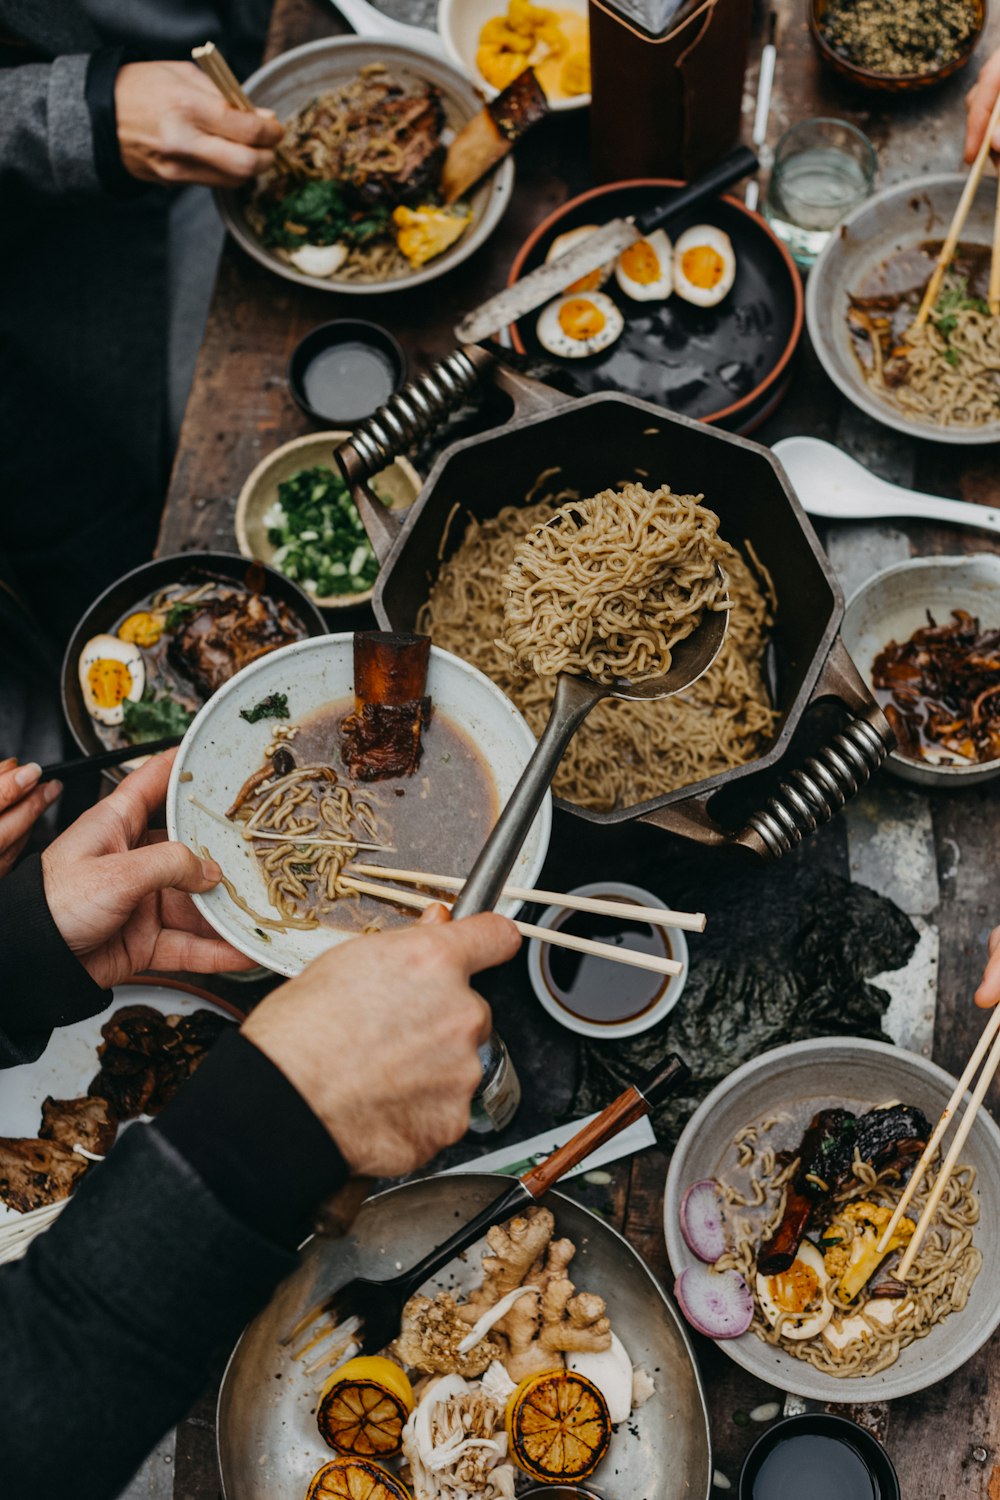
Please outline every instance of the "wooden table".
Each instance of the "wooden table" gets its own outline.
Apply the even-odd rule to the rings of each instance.
[[[292,347],[311,325],[360,310],[357,300],[302,290],[280,281],[230,247],[224,256],[163,519],[160,551],[235,547],[231,525],[235,496],[249,469],[278,444],[309,429],[285,386],[284,372]],[[884,776],[837,821],[792,857],[863,881],[888,895],[922,925],[929,948],[940,945],[933,1058],[955,1073],[962,1068],[980,1023],[970,999],[983,966],[987,933],[1000,914],[996,877],[997,786],[931,796]],[[995,1340],[950,1380],[915,1398],[854,1413],[878,1431],[898,1468],[905,1500],[1000,1500],[1000,1342]],[[362,303],[368,316],[391,321],[416,373],[449,349],[456,315],[502,285],[515,249],[541,216],[588,185],[585,119],[564,114],[523,144],[513,205],[488,246],[457,272],[427,290]],[[781,46],[769,134],[772,143],[791,122],[818,114],[851,118],[879,149],[881,184],[960,165],[966,79],[955,80],[933,95],[886,106],[849,93],[819,68],[808,38],[800,0],[780,0]],[[960,448],[909,441],[859,414],[837,394],[804,341],[792,390],[778,412],[755,436],[767,443],[800,431],[829,438],[890,480],[985,504],[1000,505],[1000,465],[996,448]],[[983,534],[914,523],[903,526],[838,527],[827,540],[830,555],[848,589],[880,566],[912,554],[986,550],[992,542]],[[212,1426],[214,1394],[210,1394],[150,1462],[128,1493],[165,1500],[209,1500],[218,1493]],[[742,1455],[757,1432],[733,1417],[781,1395],[750,1379],[715,1347],[697,1341],[709,1401],[716,1467],[734,1486]],[[602,1205],[655,1271],[670,1282],[660,1219],[666,1155],[652,1150],[615,1171]],[[510,977],[490,992],[528,1088],[569,1090],[565,1047],[548,1033],[537,1047],[524,1046],[534,1009],[522,968],[512,965]],[[272,53],[341,28],[321,0],[277,0],[269,46]],[[655,884],[662,845],[647,845],[628,874]],[[1000,14],[995,7],[976,65],[1000,42]],[[427,5],[385,4],[399,19],[420,19]],[[774,874],[759,875],[759,900],[766,903]],[[930,1027],[915,1036],[930,1048]],[[756,63],[746,93],[752,99]]]

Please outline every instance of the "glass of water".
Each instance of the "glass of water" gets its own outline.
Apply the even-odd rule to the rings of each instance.
[[[838,224],[872,192],[877,166],[876,149],[862,132],[845,121],[821,117],[796,124],[786,131],[777,144],[765,206],[766,217],[801,267],[811,266]]]

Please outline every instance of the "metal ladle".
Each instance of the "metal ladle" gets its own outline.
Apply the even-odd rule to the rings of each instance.
[[[674,695],[695,683],[714,662],[726,638],[729,609],[705,611],[697,628],[673,648],[670,669],[658,677],[638,682],[620,678],[602,684],[585,675],[561,673],[558,677],[556,691],[547,725],[513,792],[485,844],[453,906],[453,919],[493,909],[543,800],[571,738],[595,705],[607,696],[629,701],[661,700]]]

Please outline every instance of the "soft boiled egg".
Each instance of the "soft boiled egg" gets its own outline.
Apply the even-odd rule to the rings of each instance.
[[[638,239],[621,253],[615,267],[615,275],[619,286],[626,295],[637,301],[663,300],[670,295],[673,285],[672,261],[673,252],[670,240],[664,231],[656,230],[647,237]]]
[[[736,272],[736,259],[730,239],[725,232],[713,226],[699,225],[686,230],[677,240],[674,247],[673,268],[673,284],[677,295],[693,304],[703,307],[711,307],[720,303],[732,288]]]
[[[136,702],[142,698],[145,685],[145,669],[141,651],[137,645],[110,634],[100,634],[90,639],[81,652],[78,669],[83,699],[88,712],[98,722],[108,726],[116,726],[123,722],[125,700]]]
[[[580,358],[603,352],[619,338],[624,328],[624,316],[611,298],[599,291],[583,294],[565,295],[542,309],[536,328],[538,340],[549,353],[563,358]]]
[[[793,1340],[808,1339],[822,1332],[833,1314],[833,1306],[826,1293],[828,1279],[822,1255],[811,1242],[803,1240],[794,1261],[787,1271],[769,1277],[758,1273],[756,1279],[756,1292],[764,1316],[774,1327],[782,1315],[781,1336]]]
[[[585,225],[556,236],[546,253],[545,262],[547,264],[567,253],[576,245],[591,235],[599,226],[595,225]],[[565,287],[564,294],[589,292],[600,289],[608,280],[614,267],[614,261],[603,266],[598,267]]]

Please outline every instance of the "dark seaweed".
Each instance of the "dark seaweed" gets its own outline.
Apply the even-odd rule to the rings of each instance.
[[[273,692],[249,709],[240,710],[239,716],[250,724],[269,718],[286,720],[290,717],[287,702],[287,694]]]

